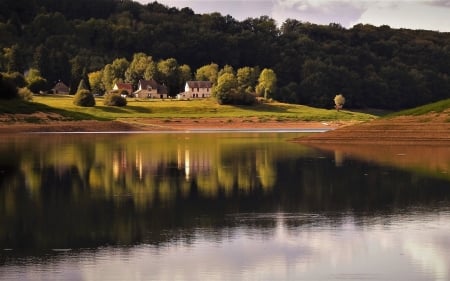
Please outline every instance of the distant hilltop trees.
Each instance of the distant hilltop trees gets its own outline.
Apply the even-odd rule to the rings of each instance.
[[[125,67],[135,70],[124,74],[123,80],[135,84],[143,77],[158,74],[172,96],[182,90],[184,77],[190,76],[195,79],[197,70],[212,63],[218,65],[220,69],[230,66],[235,70],[234,78],[228,77],[226,81],[236,85],[231,92],[224,92],[224,101],[233,96],[245,99],[250,92],[281,101],[330,108],[334,107],[333,98],[336,93],[345,93],[347,109],[368,107],[390,109],[406,108],[450,97],[450,34],[423,30],[392,29],[388,26],[356,25],[348,30],[337,24],[321,25],[289,19],[279,25],[272,19],[266,16],[238,21],[229,15],[225,16],[218,13],[197,15],[190,8],[176,9],[154,2],[145,5],[129,0],[58,0],[2,0],[0,4],[0,73],[24,73],[34,68],[33,89],[51,88],[59,81],[64,81],[74,95],[81,80],[90,81],[94,72],[103,71],[102,77],[97,73],[97,79],[118,79],[117,73],[109,73],[108,64],[124,69],[122,57],[130,64]],[[240,80],[238,72],[247,67],[258,69],[260,75],[265,68],[276,74],[276,82],[268,88],[258,81],[256,85],[244,86],[247,82]],[[102,80],[105,88],[113,86]],[[143,64],[151,55],[152,62]],[[90,85],[92,91],[101,91]]]

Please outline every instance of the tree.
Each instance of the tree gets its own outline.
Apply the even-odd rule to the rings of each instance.
[[[101,71],[98,71],[92,72],[88,74],[89,83],[91,87],[91,90],[94,95],[103,95],[105,91],[105,88],[102,82],[103,71],[99,70]]]
[[[149,80],[153,79],[158,80],[158,74],[157,63],[153,61],[149,64],[148,64],[145,70],[144,75],[144,79]]]
[[[138,53],[133,55],[133,59],[129,65],[129,66],[125,72],[125,81],[132,83],[135,88],[138,84],[139,80],[144,79],[147,67],[153,63],[153,57],[149,56],[144,53]]]
[[[258,80],[258,84],[256,88],[256,91],[257,95],[262,96],[266,99],[270,97],[273,93],[274,95],[276,90],[277,78],[275,72],[271,69],[269,69],[265,68],[261,73]]]
[[[81,79],[77,88],[77,92],[79,92],[83,90],[88,90],[89,92],[89,88],[84,79]]]
[[[87,77],[86,72],[87,58],[84,56],[78,55],[72,59],[71,62],[72,66],[71,71],[71,79],[69,87],[71,92],[69,93],[74,94],[75,94],[75,90],[78,84],[78,87],[86,75]],[[86,85],[85,89],[89,89]],[[83,82],[86,83],[86,81]]]
[[[27,87],[31,92],[35,93],[39,93],[40,91],[44,91],[47,85],[47,80],[42,77],[40,71],[36,69],[32,68],[28,71],[28,72],[25,77],[27,83]]]
[[[201,67],[196,70],[195,79],[198,81],[209,81],[215,84],[217,83],[219,68],[217,64],[213,63]]]
[[[186,81],[190,81],[192,78],[191,68],[188,65],[184,64],[179,67],[180,79],[180,86],[182,87]]]
[[[219,72],[218,75],[219,77],[224,74],[227,73],[233,74],[233,75],[235,74],[234,69],[233,67],[229,65],[225,65]]]
[[[111,64],[107,64],[104,68],[103,71],[102,82],[106,91],[110,91],[113,87],[116,82],[121,81],[125,81],[125,72],[126,72],[128,68],[130,63],[124,58],[119,58],[121,59],[115,59]]]
[[[217,100],[219,104],[229,104],[233,103],[233,96],[237,91],[237,81],[235,77],[232,73],[225,73],[219,77],[217,83],[217,84],[213,89],[213,93]]]
[[[18,72],[22,73],[25,68],[24,65],[24,56],[22,48],[21,49],[17,43],[10,48],[5,48],[5,56],[7,60],[7,71],[10,72]]]
[[[253,92],[258,82],[258,76],[260,75],[259,70],[258,68],[246,67],[241,67],[243,68],[239,68],[236,75],[238,86],[241,89],[247,89],[251,88]]]
[[[166,85],[168,89],[169,94],[173,96],[180,92],[180,87],[179,83],[180,79],[180,75],[179,66],[175,58],[170,58],[168,59],[159,61],[157,65],[159,77],[160,81],[159,82]]]
[[[341,94],[337,94],[334,99],[335,105],[335,106],[337,110],[338,111],[343,108],[343,107],[345,103],[345,97]]]

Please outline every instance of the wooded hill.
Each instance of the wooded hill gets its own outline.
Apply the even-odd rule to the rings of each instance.
[[[318,25],[291,19],[279,24],[269,17],[251,18],[241,21],[217,13],[200,15],[187,8],[179,9],[167,7],[156,2],[144,5],[128,0],[0,0],[0,72],[24,72],[32,67],[38,69],[50,85],[61,79],[75,88],[83,75],[103,68],[117,58],[125,58],[131,61],[134,54],[142,52],[151,56],[156,60],[174,58],[181,64],[189,65],[193,71],[214,61],[222,67],[228,64],[236,69],[245,66],[273,69],[277,75],[278,87],[272,98],[282,101],[321,107],[333,107],[333,96],[341,92],[346,98],[346,107],[361,108],[367,107],[390,109],[408,108],[450,97],[450,34],[423,30],[392,29],[388,26],[357,25],[347,30],[338,24]]]

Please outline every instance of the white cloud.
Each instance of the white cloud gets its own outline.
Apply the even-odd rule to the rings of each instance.
[[[280,23],[287,18],[297,19],[304,22],[308,22],[320,24],[339,23],[345,26],[347,26],[358,19],[366,9],[366,3],[362,2],[346,0],[337,1],[327,0],[305,0],[301,1],[289,0],[279,0],[274,4],[272,16]]]
[[[295,19],[300,21],[320,24],[339,23],[347,28],[359,23],[366,23],[376,25],[389,25],[396,28],[426,29],[444,31],[450,31],[450,0],[245,0],[159,0],[160,3],[170,6],[181,8],[188,6],[198,13],[206,13],[219,12],[224,15],[228,14],[239,20],[243,20],[249,17],[258,17],[266,15],[275,19],[280,26],[287,18]],[[152,2],[154,0],[138,0],[142,3]]]
[[[386,24],[392,27],[397,28],[424,29],[442,31],[450,31],[450,19],[448,16],[450,12],[450,6],[436,5],[438,1],[405,1],[397,2],[397,5],[391,5],[388,9],[382,5],[372,5],[363,13],[358,21],[360,23],[368,23],[376,25],[381,25]]]

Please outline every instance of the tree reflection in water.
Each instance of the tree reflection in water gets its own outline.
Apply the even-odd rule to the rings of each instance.
[[[76,135],[22,135],[3,139],[0,144],[0,205],[0,247],[21,250],[27,253],[57,248],[93,248],[106,245],[119,245],[126,246],[142,243],[157,245],[176,240],[190,241],[199,228],[221,231],[205,231],[213,236],[242,225],[271,232],[278,221],[270,217],[255,220],[229,214],[271,214],[275,213],[318,214],[338,225],[350,215],[358,222],[363,224],[374,218],[383,217],[410,209],[428,208],[433,209],[449,205],[449,179],[430,172],[422,173],[406,168],[365,159],[361,161],[356,157],[337,149],[326,153],[285,141],[299,134],[249,134],[231,133],[226,134],[150,134]],[[310,225],[312,221],[296,216],[282,220],[286,226]],[[422,161],[423,170],[427,170],[428,164]]]

